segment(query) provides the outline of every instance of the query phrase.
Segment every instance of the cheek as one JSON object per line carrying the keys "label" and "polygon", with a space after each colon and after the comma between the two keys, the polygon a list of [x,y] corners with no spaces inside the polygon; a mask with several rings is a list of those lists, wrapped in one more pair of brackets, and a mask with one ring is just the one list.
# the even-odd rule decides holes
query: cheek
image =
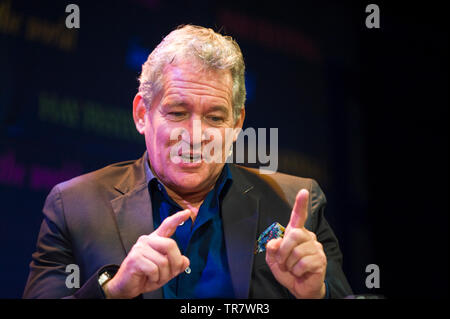
{"label": "cheek", "polygon": [[218,146],[222,151],[225,156],[228,152],[233,143],[233,134],[231,130],[227,130],[223,129],[221,132],[220,139],[216,142]]}
{"label": "cheek", "polygon": [[155,133],[155,147],[159,149],[160,150],[162,150],[169,140],[169,135],[164,128],[159,128]]}
{"label": "cheek", "polygon": [[157,156],[160,163],[165,166],[173,164],[171,160],[170,161],[172,147],[178,150],[177,145],[178,141],[177,139],[171,140],[171,134],[174,128],[169,125],[160,125],[155,131],[152,148],[154,153],[155,151],[155,156]]}
{"label": "cheek", "polygon": [[151,124],[150,122],[147,127],[146,134],[147,144],[150,145],[153,151],[159,152],[163,150],[166,145],[170,142],[170,133],[171,131],[169,126],[165,123],[159,119],[154,119]]}

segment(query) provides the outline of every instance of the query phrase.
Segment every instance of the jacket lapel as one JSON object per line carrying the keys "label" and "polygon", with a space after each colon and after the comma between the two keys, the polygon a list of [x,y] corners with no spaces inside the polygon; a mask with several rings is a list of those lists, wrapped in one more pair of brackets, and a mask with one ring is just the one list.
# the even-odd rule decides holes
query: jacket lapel
{"label": "jacket lapel", "polygon": [[[122,194],[112,200],[111,203],[115,216],[118,228],[126,255],[128,254],[133,246],[141,235],[147,235],[154,231],[153,222],[152,209],[148,186],[145,175],[145,168],[144,163],[146,157],[145,155],[133,165],[120,183],[114,187]],[[154,291],[144,294],[144,298],[162,298],[162,292],[160,288]]]}
{"label": "jacket lapel", "polygon": [[151,202],[147,186],[145,183],[130,192],[120,196],[111,201],[112,206],[114,210],[119,231],[126,254],[128,254],[130,250],[140,236],[150,234],[153,230],[153,223]]}
{"label": "jacket lapel", "polygon": [[251,277],[258,218],[259,198],[252,193],[253,187],[237,169],[230,165],[233,181],[227,193],[222,202],[222,216],[228,263],[232,282],[234,288],[235,298],[242,299],[248,298],[250,281]]}

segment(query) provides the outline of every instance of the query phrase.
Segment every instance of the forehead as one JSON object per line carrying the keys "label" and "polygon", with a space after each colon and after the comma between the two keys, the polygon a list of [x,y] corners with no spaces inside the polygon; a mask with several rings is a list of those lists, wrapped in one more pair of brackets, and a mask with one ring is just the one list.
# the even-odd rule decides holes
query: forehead
{"label": "forehead", "polygon": [[228,70],[213,69],[204,67],[200,62],[191,62],[183,61],[176,64],[170,64],[165,67],[163,71],[163,78],[162,82],[163,86],[163,97],[175,97],[182,98],[187,95],[192,94],[211,98],[224,99],[231,107],[232,93],[232,79],[231,72]]}

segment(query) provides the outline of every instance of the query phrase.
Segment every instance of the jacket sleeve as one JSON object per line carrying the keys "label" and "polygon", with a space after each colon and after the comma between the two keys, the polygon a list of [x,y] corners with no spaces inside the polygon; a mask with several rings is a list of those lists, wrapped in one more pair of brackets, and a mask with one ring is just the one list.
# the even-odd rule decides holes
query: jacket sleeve
{"label": "jacket sleeve", "polygon": [[100,268],[98,272],[93,274],[80,288],[71,288],[76,281],[71,282],[71,278],[67,278],[72,272],[70,271],[66,272],[66,266],[73,264],[77,264],[73,254],[69,232],[65,220],[64,211],[64,207],[59,188],[56,186],[47,197],[43,210],[44,217],[37,240],[36,250],[32,255],[32,260],[30,264],[30,271],[23,295],[23,298],[44,298],[48,299],[61,298],[105,298],[103,291],[98,283],[98,276],[106,267],[115,268],[111,265]]}
{"label": "jacket sleeve", "polygon": [[324,194],[317,182],[313,180],[310,192],[310,201],[312,216],[312,231],[316,233],[318,241],[322,243],[327,259],[327,267],[325,280],[328,288],[327,294],[329,298],[343,298],[352,294],[352,290],[342,269],[342,254],[339,247],[338,241],[333,231],[324,216],[324,212],[326,204],[326,199]]}

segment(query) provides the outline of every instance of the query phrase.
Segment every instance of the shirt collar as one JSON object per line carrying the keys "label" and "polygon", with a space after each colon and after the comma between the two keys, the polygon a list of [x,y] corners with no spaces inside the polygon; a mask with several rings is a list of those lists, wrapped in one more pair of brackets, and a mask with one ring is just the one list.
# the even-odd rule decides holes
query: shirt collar
{"label": "shirt collar", "polygon": [[156,178],[153,173],[151,169],[150,168],[149,163],[148,152],[145,152],[145,158],[144,160],[146,181],[147,185],[152,179]]}

